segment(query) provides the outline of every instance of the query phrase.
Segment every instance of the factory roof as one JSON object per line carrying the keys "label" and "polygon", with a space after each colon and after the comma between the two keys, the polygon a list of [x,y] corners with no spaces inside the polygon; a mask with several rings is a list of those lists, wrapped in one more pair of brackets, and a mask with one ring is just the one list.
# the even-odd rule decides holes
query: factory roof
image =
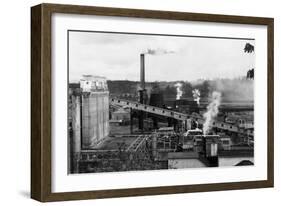
{"label": "factory roof", "polygon": [[115,114],[127,114],[130,112],[125,110],[126,109],[120,108],[122,109],[117,109],[119,110],[112,112]]}
{"label": "factory roof", "polygon": [[82,75],[81,81],[82,80],[86,80],[84,79],[88,80],[101,79],[106,80],[106,77],[101,76],[87,75]]}
{"label": "factory roof", "polygon": [[198,152],[188,151],[190,152],[174,152],[168,153],[168,159],[198,159],[199,157]]}
{"label": "factory roof", "polygon": [[230,150],[219,150],[219,157],[227,158],[240,157],[252,157],[254,156],[254,152],[253,148],[247,147],[243,147],[245,148],[239,148],[241,149],[235,148],[234,148]]}
{"label": "factory roof", "polygon": [[235,165],[236,166],[243,166],[254,165],[253,162],[252,162],[248,160],[244,160]]}
{"label": "factory roof", "polygon": [[162,132],[163,131],[174,131],[174,128],[172,127],[162,127],[157,130]]}
{"label": "factory roof", "polygon": [[239,115],[235,114],[230,114],[232,115],[229,115],[226,117],[228,121],[237,121],[241,119],[244,120],[249,121],[253,121],[254,119],[254,115],[252,114],[246,114],[248,115],[244,114]]}
{"label": "factory roof", "polygon": [[80,83],[69,83],[69,88],[80,88]]}

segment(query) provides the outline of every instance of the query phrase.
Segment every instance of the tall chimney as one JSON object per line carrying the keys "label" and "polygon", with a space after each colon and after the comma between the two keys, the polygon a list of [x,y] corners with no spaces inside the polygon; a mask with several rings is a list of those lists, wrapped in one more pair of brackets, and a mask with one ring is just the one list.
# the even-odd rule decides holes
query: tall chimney
{"label": "tall chimney", "polygon": [[[143,54],[140,54],[140,91],[139,89],[140,98],[139,100],[141,104],[145,104],[146,103],[145,98],[145,54],[141,53]],[[139,111],[139,128],[142,132],[144,128],[144,113],[143,111]]]}
{"label": "tall chimney", "polygon": [[145,90],[145,54],[141,53],[143,54],[140,54],[140,76],[141,90]]}

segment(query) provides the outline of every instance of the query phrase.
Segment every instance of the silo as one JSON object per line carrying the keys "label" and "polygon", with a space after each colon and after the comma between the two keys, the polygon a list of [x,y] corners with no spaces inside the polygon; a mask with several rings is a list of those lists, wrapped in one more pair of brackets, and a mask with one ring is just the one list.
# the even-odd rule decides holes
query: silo
{"label": "silo", "polygon": [[109,93],[106,80],[104,77],[86,75],[80,80],[80,84],[82,91],[82,106],[81,113],[82,119],[81,123],[82,127],[82,149],[89,149],[93,148],[106,137],[108,136],[109,132],[109,126],[108,128],[109,122]]}
{"label": "silo", "polygon": [[69,145],[68,150],[69,154],[68,161],[68,171],[71,173],[79,173],[79,161],[81,146],[81,115],[80,117],[81,112],[80,107],[81,109],[81,99],[79,94],[72,94],[70,98],[70,103],[69,114],[71,125],[71,129],[69,132],[69,142],[68,140]]}

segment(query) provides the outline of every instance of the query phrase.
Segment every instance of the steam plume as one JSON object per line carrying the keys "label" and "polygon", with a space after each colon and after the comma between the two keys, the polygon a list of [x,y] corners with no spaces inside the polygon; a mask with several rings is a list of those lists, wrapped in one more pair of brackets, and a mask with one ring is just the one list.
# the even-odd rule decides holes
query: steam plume
{"label": "steam plume", "polygon": [[196,101],[198,106],[200,105],[200,91],[197,89],[195,89],[192,91],[193,95],[194,101]]}
{"label": "steam plume", "polygon": [[217,116],[218,112],[218,108],[220,104],[221,100],[221,93],[214,91],[212,94],[212,98],[210,103],[207,107],[207,112],[203,114],[205,121],[203,125],[203,134],[205,135],[209,132],[210,126],[211,123],[213,119]]}
{"label": "steam plume", "polygon": [[179,83],[175,84],[175,85],[177,92],[176,98],[178,101],[181,97],[183,93],[181,87],[182,89],[182,84],[180,83]]}
{"label": "steam plume", "polygon": [[236,102],[237,100],[244,101],[253,101],[254,99],[254,83],[252,80],[235,78],[236,79],[218,79],[211,82],[210,83],[210,88],[211,86],[214,90],[219,91],[222,93],[222,97],[224,101],[231,101]]}

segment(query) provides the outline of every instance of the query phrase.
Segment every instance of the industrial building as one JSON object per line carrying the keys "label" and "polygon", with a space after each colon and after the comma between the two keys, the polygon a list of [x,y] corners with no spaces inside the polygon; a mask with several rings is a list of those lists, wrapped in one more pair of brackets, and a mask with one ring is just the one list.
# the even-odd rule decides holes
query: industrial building
{"label": "industrial building", "polygon": [[[69,90],[69,123],[71,130],[70,134],[69,132],[71,146],[70,151],[71,155],[78,156],[81,150],[86,149],[92,149],[96,147],[102,140],[108,136],[109,132],[109,91],[108,91],[106,79],[102,77],[88,75],[84,75],[78,84],[74,84],[70,85]],[[71,164],[75,165],[76,163]]]}
{"label": "industrial building", "polygon": [[107,86],[106,79],[102,77],[92,76],[88,75],[84,75],[80,82],[80,86],[82,90],[80,98],[81,98],[82,110],[81,108],[82,138],[82,148],[88,149],[92,148],[103,139],[108,136],[109,132],[109,94]]}
{"label": "industrial building", "polygon": [[122,109],[118,109],[118,110],[111,113],[111,120],[121,121],[122,124],[122,122],[126,123],[124,122],[129,122],[130,120],[130,110],[128,109],[120,108]]}

